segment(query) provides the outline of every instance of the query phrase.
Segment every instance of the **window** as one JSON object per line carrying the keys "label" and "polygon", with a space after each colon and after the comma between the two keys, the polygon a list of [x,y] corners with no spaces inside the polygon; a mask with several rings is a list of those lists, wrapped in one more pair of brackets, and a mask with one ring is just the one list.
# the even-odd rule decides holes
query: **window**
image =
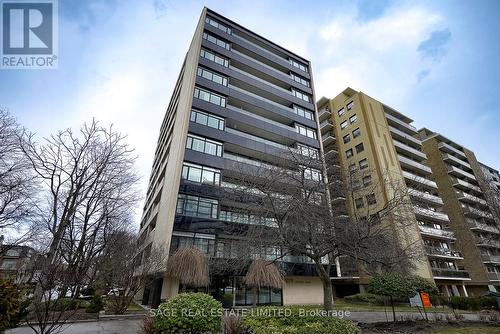
{"label": "window", "polygon": [[305,145],[299,144],[297,144],[297,148],[300,154],[314,159],[319,159],[319,151],[316,149]]}
{"label": "window", "polygon": [[228,27],[220,23],[209,17],[206,17],[206,23],[207,23],[229,34],[231,34],[231,29]]}
{"label": "window", "polygon": [[228,83],[227,78],[219,74],[206,69],[199,66],[197,72],[198,76],[199,76],[221,85],[226,86],[227,86]]}
{"label": "window", "polygon": [[357,115],[355,114],[349,118],[350,123],[352,124],[356,122],[357,120]]}
{"label": "window", "polygon": [[307,119],[312,120],[314,119],[313,116],[312,112],[309,111],[301,107],[294,104],[293,107],[294,112],[298,115]]}
{"label": "window", "polygon": [[366,158],[364,159],[363,159],[359,161],[359,165],[360,169],[364,169],[368,167],[368,162]]}
{"label": "window", "polygon": [[[202,252],[209,255],[214,255],[215,251],[215,239],[211,238],[203,237],[198,237],[194,233],[193,236],[176,235],[172,235],[170,247],[170,251],[172,255],[177,249],[186,247],[193,246],[197,248]],[[176,233],[181,233],[179,232],[173,232]]]}
{"label": "window", "polygon": [[371,175],[366,175],[368,176],[364,176],[362,179],[364,187],[365,186],[367,186],[371,184],[372,180],[372,179]]}
{"label": "window", "polygon": [[200,52],[200,55],[201,57],[209,60],[225,67],[228,67],[229,65],[229,61],[225,58],[217,54],[212,51],[207,50],[202,48]]}
{"label": "window", "polygon": [[294,96],[298,98],[307,102],[311,102],[311,97],[306,93],[301,91],[294,88],[291,89],[291,90]]}
{"label": "window", "polygon": [[346,157],[349,158],[351,158],[353,155],[353,150],[351,149],[347,149],[345,153],[346,153]]}
{"label": "window", "polygon": [[338,110],[338,115],[341,116],[345,113],[345,108],[340,108],[342,109]]}
{"label": "window", "polygon": [[351,110],[353,107],[354,103],[355,102],[351,101],[347,104],[347,110]]}
{"label": "window", "polygon": [[356,152],[356,153],[360,153],[364,151],[364,147],[363,143],[361,143],[355,146]]}
{"label": "window", "polygon": [[296,131],[300,134],[306,136],[310,138],[317,139],[317,135],[315,130],[304,126],[299,124],[295,124]]}
{"label": "window", "polygon": [[230,43],[227,42],[212,35],[205,32],[203,34],[203,39],[208,40],[208,41],[217,45],[225,49],[230,50]]}
{"label": "window", "polygon": [[345,144],[349,142],[350,142],[351,139],[350,134],[348,134],[344,136],[343,139],[343,143]]}
{"label": "window", "polygon": [[348,124],[348,122],[347,121],[343,121],[340,125],[341,129],[343,129],[347,128]]}
{"label": "window", "polygon": [[225,126],[225,121],[223,118],[215,116],[211,114],[197,110],[193,109],[191,112],[190,120],[193,122],[208,126],[213,128],[218,129],[223,131]]}
{"label": "window", "polygon": [[353,138],[356,138],[360,136],[361,134],[360,129],[358,128],[352,131]]}
{"label": "window", "polygon": [[307,87],[310,87],[310,84],[308,80],[297,75],[293,73],[290,73],[291,78],[295,81]]}
{"label": "window", "polygon": [[308,70],[307,66],[291,58],[289,60],[292,65],[293,66],[305,72],[308,72]]}
{"label": "window", "polygon": [[220,170],[211,168],[208,167],[185,162],[183,165],[182,174],[182,179],[183,179],[199,183],[214,185],[220,185],[220,179],[221,174]]}
{"label": "window", "polygon": [[321,172],[318,170],[311,168],[304,168],[303,173],[304,179],[316,181],[320,181],[321,179]]}
{"label": "window", "polygon": [[355,203],[356,209],[359,209],[364,207],[364,202],[363,198],[357,198],[356,200],[355,198]]}
{"label": "window", "polygon": [[194,97],[208,102],[211,103],[224,107],[226,106],[226,98],[222,96],[201,88],[195,87],[194,92]]}
{"label": "window", "polygon": [[376,204],[376,199],[375,194],[371,193],[373,194],[371,194],[366,197],[368,205],[372,205]]}
{"label": "window", "polygon": [[354,173],[357,169],[357,168],[356,164],[352,163],[354,164],[350,164],[349,167],[349,171],[351,174]]}
{"label": "window", "polygon": [[200,197],[191,195],[179,194],[178,196],[176,213],[182,215],[199,217],[217,219],[218,201],[214,199]]}
{"label": "window", "polygon": [[205,138],[196,136],[189,133],[187,137],[186,148],[188,149],[216,156],[222,156],[223,147],[222,143],[217,142],[209,140]]}

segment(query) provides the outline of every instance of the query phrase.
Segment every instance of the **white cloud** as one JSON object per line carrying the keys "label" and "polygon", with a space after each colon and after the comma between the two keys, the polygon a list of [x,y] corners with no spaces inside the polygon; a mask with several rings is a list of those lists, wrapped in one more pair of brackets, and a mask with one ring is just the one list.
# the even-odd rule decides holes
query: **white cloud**
{"label": "white cloud", "polygon": [[427,38],[430,32],[443,23],[443,18],[432,11],[417,7],[397,7],[387,10],[383,16],[367,22],[357,20],[357,13],[345,14],[332,18],[332,22],[317,29],[323,48],[314,52],[313,62],[318,64],[315,77],[318,98],[322,95],[332,97],[340,92],[347,86],[364,91],[382,100],[386,99],[397,103],[403,101],[411,89],[418,81],[418,74],[429,64],[424,64],[417,50],[421,41]]}

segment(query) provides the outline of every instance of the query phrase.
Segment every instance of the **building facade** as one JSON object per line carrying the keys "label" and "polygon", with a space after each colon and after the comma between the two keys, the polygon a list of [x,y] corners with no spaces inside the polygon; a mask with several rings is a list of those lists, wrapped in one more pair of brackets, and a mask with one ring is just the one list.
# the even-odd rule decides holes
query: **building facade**
{"label": "building facade", "polygon": [[423,148],[428,158],[428,163],[432,170],[433,178],[437,184],[439,193],[444,202],[444,207],[452,222],[450,226],[453,230],[456,237],[456,247],[460,249],[464,256],[460,263],[470,275],[471,281],[467,282],[467,287],[470,293],[478,295],[488,290],[496,291],[500,282],[498,273],[500,272],[500,234],[498,222],[498,216],[495,211],[495,189],[498,194],[499,175],[497,171],[492,168],[478,162],[473,152],[440,134],[424,128],[418,131],[423,141]]}
{"label": "building facade", "polygon": [[[411,246],[423,254],[419,261],[415,261],[413,274],[434,279],[441,292],[447,295],[468,295],[466,285],[472,280],[461,263],[463,256],[455,247],[456,236],[450,229],[450,218],[444,209],[442,199],[439,195],[437,183],[432,179],[432,171],[427,162],[427,157],[422,148],[422,142],[416,128],[411,125],[412,120],[399,112],[363,93],[347,88],[333,99],[321,98],[317,104],[325,156],[338,156],[331,165],[336,165],[344,172],[343,180],[347,178],[346,173],[363,173],[359,183],[346,203],[350,215],[362,215],[368,211],[375,212],[382,210],[387,203],[395,198],[395,190],[408,195],[411,208],[397,216],[405,221],[404,229],[388,217],[384,223],[393,225],[397,241],[403,247]],[[361,277],[358,283],[363,284],[368,282]],[[370,193],[365,192],[370,188]]]}
{"label": "building facade", "polygon": [[[321,151],[311,69],[309,61],[262,37],[205,7],[202,12],[173,93],[160,130],[140,228],[138,262],[147,260],[155,246],[163,246],[170,253],[183,246],[194,245],[212,258],[230,256],[235,236],[228,233],[228,225],[272,223],[272,218],[255,215],[247,216],[238,211],[237,200],[229,202],[218,197],[216,189],[233,187],[243,175],[245,167],[268,163],[272,164],[275,157],[291,148],[319,155]],[[286,284],[282,290],[260,289],[257,304],[305,304],[322,302],[323,290],[311,264],[290,257],[282,260],[292,264],[287,271]],[[222,295],[233,294],[233,305],[252,305],[251,293],[247,291],[240,273],[229,273],[219,277],[212,277],[209,293],[220,299]],[[160,273],[144,290],[141,297],[143,303],[157,305],[160,301],[178,293],[179,282]],[[270,253],[278,252],[271,248]]]}

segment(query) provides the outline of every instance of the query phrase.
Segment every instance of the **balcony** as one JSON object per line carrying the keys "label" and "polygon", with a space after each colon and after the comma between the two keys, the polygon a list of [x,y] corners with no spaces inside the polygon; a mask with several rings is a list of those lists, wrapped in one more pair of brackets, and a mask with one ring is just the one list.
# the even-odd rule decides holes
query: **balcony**
{"label": "balcony", "polygon": [[469,229],[483,231],[497,234],[500,233],[499,229],[494,225],[487,224],[474,219],[468,218],[464,219],[469,226],[471,228]]}
{"label": "balcony", "polygon": [[444,258],[463,259],[463,257],[461,253],[457,251],[445,248],[440,247],[426,246],[425,249],[428,256]]}
{"label": "balcony", "polygon": [[419,228],[421,232],[421,234],[429,236],[442,238],[445,239],[453,240],[455,239],[454,235],[452,231],[445,230],[433,228],[432,227],[419,225]]}
{"label": "balcony", "polygon": [[476,179],[474,175],[463,170],[457,167],[451,165],[447,165],[447,169],[449,174],[459,177],[465,177],[472,181],[476,181]]}
{"label": "balcony", "polygon": [[405,157],[398,154],[398,160],[399,160],[402,167],[410,170],[415,171],[426,174],[431,174],[431,169],[428,167],[420,163]]}
{"label": "balcony", "polygon": [[457,193],[458,199],[464,201],[474,203],[478,203],[482,205],[487,205],[487,202],[484,200],[480,198],[470,194],[466,193],[462,191],[457,191]]}
{"label": "balcony", "polygon": [[500,263],[500,255],[493,255],[485,254],[481,254],[481,258],[484,264],[485,263]]}
{"label": "balcony", "polygon": [[407,131],[411,134],[417,134],[417,129],[413,126],[401,120],[394,116],[389,114],[386,111],[385,115],[388,121],[388,123],[394,126],[403,131]]}
{"label": "balcony", "polygon": [[329,119],[331,116],[331,115],[330,111],[325,108],[322,108],[318,113],[319,120],[322,121],[328,117]]}
{"label": "balcony", "polygon": [[414,210],[415,214],[419,215],[425,218],[428,218],[432,220],[440,221],[445,222],[449,222],[449,218],[448,218],[447,214],[440,212],[433,211],[429,209],[423,208],[419,206],[414,206]]}
{"label": "balcony", "polygon": [[332,143],[336,140],[331,131],[328,131],[328,132],[322,135],[322,141],[324,146],[326,146]]}
{"label": "balcony", "polygon": [[468,272],[464,270],[453,269],[437,268],[432,268],[432,271],[434,279],[455,279],[470,280]]}
{"label": "balcony", "polygon": [[453,177],[451,177],[452,183],[456,188],[466,190],[472,190],[476,192],[477,193],[482,193],[481,189],[479,187],[472,184],[466,181]]}
{"label": "balcony", "polygon": [[230,128],[226,127],[225,132],[235,134],[254,141],[260,142],[264,144],[276,147],[286,151],[290,150],[289,149],[289,147],[276,142],[265,139],[262,138],[257,136],[251,135],[247,133]]}
{"label": "balcony", "polygon": [[324,131],[328,131],[332,129],[333,127],[333,123],[331,119],[329,118],[328,118],[320,123],[320,127],[321,133],[324,133]]}
{"label": "balcony", "polygon": [[392,137],[401,141],[406,142],[410,142],[419,147],[421,147],[421,141],[418,139],[408,134],[389,125],[389,129],[392,134]]}
{"label": "balcony", "polygon": [[442,199],[440,197],[424,192],[411,188],[409,188],[409,192],[410,196],[412,196],[424,201],[429,202],[434,204],[438,204],[442,205],[443,203]]}
{"label": "balcony", "polygon": [[409,181],[418,183],[428,188],[437,189],[437,184],[433,181],[420,176],[418,176],[414,174],[407,171],[403,171],[403,175],[405,179]]}
{"label": "balcony", "polygon": [[460,159],[454,156],[447,153],[441,153],[443,160],[450,163],[454,165],[461,165],[469,169],[471,169],[471,168],[470,164],[466,161]]}
{"label": "balcony", "polygon": [[476,244],[479,246],[487,247],[500,248],[500,239],[493,237],[484,238],[486,237],[480,237],[476,235],[475,237],[476,241]]}
{"label": "balcony", "polygon": [[445,152],[452,154],[456,154],[466,159],[467,159],[465,153],[458,149],[444,142],[442,142],[438,144],[438,148]]}
{"label": "balcony", "polygon": [[482,217],[490,219],[493,219],[493,217],[491,213],[472,207],[466,204],[462,203],[461,205],[465,215],[476,217]]}
{"label": "balcony", "polygon": [[281,110],[288,112],[294,113],[294,112],[291,108],[279,103],[266,98],[260,95],[251,92],[245,89],[240,88],[230,84],[227,86],[232,90],[236,91],[254,98],[262,101],[263,102],[273,106],[280,109]]}
{"label": "balcony", "polygon": [[395,139],[393,139],[393,143],[398,153],[402,153],[420,160],[426,160],[427,156],[422,152],[421,151],[411,147]]}
{"label": "balcony", "polygon": [[494,273],[490,272],[488,274],[490,282],[491,281],[500,281],[500,273]]}

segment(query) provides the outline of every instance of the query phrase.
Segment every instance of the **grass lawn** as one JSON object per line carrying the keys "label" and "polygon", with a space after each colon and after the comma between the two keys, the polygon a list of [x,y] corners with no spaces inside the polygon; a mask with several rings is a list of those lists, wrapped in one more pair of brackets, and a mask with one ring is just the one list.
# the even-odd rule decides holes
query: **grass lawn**
{"label": "grass lawn", "polygon": [[500,333],[500,327],[494,326],[472,325],[470,326],[465,326],[461,328],[456,328],[456,327],[444,329],[440,329],[435,331],[433,331],[429,334],[479,334],[477,333],[486,334],[496,334]]}

